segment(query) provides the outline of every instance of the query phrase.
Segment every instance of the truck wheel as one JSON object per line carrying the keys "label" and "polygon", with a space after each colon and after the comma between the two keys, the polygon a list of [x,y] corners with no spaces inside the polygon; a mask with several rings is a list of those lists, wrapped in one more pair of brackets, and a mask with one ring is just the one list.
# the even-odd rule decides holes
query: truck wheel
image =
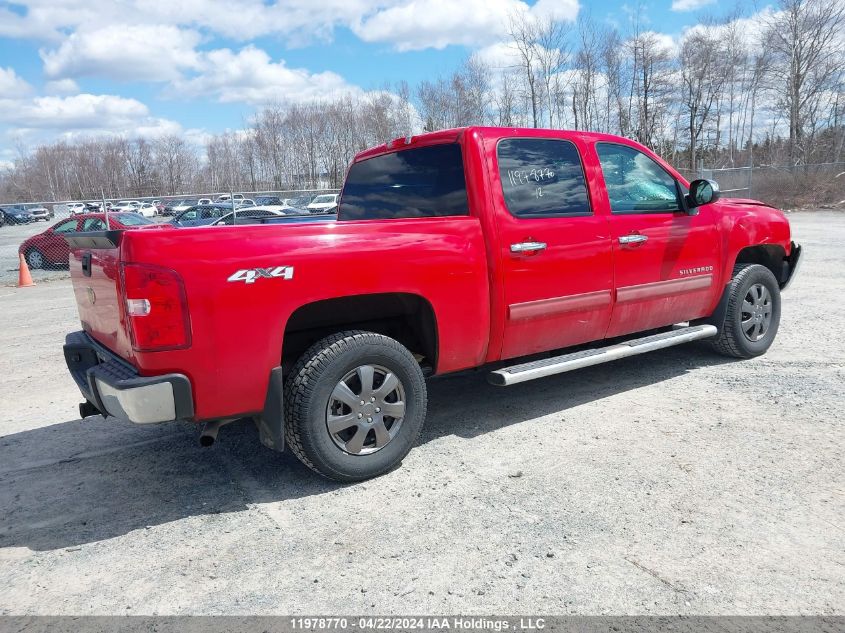
{"label": "truck wheel", "polygon": [[305,465],[328,478],[345,482],[365,480],[388,472],[405,457],[417,440],[426,415],[427,395],[422,371],[411,353],[394,339],[373,332],[347,331],[324,338],[306,351],[293,368],[285,383],[285,440],[294,453]]}
{"label": "truck wheel", "polygon": [[723,355],[746,359],[764,354],[773,342],[778,329],[781,311],[781,300],[779,286],[774,276],[768,268],[757,264],[739,264],[734,268],[733,278],[724,291],[728,295],[724,322],[717,337],[709,342],[713,349]]}

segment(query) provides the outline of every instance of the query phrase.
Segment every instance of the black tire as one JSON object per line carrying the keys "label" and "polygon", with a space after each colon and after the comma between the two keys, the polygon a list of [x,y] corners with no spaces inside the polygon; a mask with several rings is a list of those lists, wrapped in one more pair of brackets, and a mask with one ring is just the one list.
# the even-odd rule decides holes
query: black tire
{"label": "black tire", "polygon": [[[778,330],[781,312],[781,299],[779,286],[772,272],[766,267],[756,264],[739,264],[734,267],[732,280],[725,289],[727,300],[724,322],[717,337],[709,341],[710,346],[717,352],[723,355],[736,358],[746,359],[762,355],[768,350],[774,340]],[[743,326],[743,316],[752,316],[747,322],[753,322],[753,315],[744,311],[743,305],[752,289],[761,286],[769,292],[771,315],[766,330],[755,341],[747,334]]]}
{"label": "black tire", "polygon": [[36,248],[33,248],[28,251],[26,255],[26,263],[30,269],[38,269],[40,268],[47,269],[49,265],[46,258],[41,251]]}
{"label": "black tire", "polygon": [[[294,454],[308,467],[327,478],[343,482],[360,481],[381,475],[397,466],[417,441],[425,419],[427,403],[426,387],[421,368],[411,353],[397,341],[386,336],[366,331],[345,331],[324,338],[309,348],[296,363],[285,382],[285,439]],[[404,395],[404,414],[400,421],[382,413],[383,424],[398,425],[393,436],[380,448],[366,448],[373,451],[367,454],[352,454],[340,448],[338,436],[329,433],[328,420],[330,402],[336,389],[357,367],[373,366],[394,374]],[[366,440],[374,445],[376,438],[367,431]],[[374,394],[378,389],[371,377]]]}

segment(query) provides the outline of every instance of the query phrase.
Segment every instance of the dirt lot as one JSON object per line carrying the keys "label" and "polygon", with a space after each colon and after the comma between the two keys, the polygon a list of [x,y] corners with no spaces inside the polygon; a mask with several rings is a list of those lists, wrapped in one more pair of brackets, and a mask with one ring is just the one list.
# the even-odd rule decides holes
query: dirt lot
{"label": "dirt lot", "polygon": [[794,235],[807,249],[799,279],[786,295],[779,339],[766,357],[733,363],[690,345],[501,390],[487,385],[480,373],[431,381],[429,422],[420,442],[398,470],[375,481],[345,487],[322,480],[288,456],[262,449],[253,426],[242,424],[223,429],[216,447],[201,451],[191,425],[134,426],[100,418],[77,419],[78,391],[66,374],[60,350],[64,333],[78,327],[69,282],[61,280],[26,289],[0,289],[0,614],[365,613],[544,613],[845,614],[845,433],[845,214],[793,214]]}

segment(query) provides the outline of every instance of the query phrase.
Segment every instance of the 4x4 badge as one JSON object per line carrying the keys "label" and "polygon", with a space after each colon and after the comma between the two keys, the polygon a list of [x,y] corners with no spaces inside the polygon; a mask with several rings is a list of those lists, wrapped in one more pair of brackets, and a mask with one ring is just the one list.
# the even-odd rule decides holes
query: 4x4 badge
{"label": "4x4 badge", "polygon": [[271,268],[242,269],[231,275],[227,280],[229,282],[237,282],[242,281],[250,285],[260,278],[266,278],[270,279],[277,278],[282,278],[288,280],[293,279],[294,268],[291,266],[279,266]]}

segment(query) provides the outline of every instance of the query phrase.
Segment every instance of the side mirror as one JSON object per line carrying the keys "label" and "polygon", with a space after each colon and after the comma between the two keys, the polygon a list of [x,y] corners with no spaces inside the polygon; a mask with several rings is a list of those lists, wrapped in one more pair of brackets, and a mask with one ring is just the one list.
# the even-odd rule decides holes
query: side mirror
{"label": "side mirror", "polygon": [[698,179],[690,183],[688,198],[690,207],[695,208],[715,202],[720,198],[720,189],[718,183],[712,180]]}

